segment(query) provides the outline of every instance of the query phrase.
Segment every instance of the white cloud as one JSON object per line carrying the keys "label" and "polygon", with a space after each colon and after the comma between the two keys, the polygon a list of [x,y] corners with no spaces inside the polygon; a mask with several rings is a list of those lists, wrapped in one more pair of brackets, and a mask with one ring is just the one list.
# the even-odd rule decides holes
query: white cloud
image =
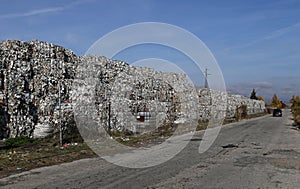
{"label": "white cloud", "polygon": [[259,41],[265,40],[269,40],[275,38],[277,38],[288,33],[292,30],[295,29],[300,26],[300,22],[297,23],[283,28],[282,28],[274,31],[270,33],[268,33],[270,34],[266,36]]}
{"label": "white cloud", "polygon": [[232,47],[226,48],[225,50],[226,52],[229,51],[236,49],[242,49],[247,48],[249,47],[265,41],[268,40],[274,39],[285,35],[292,31],[293,30],[297,29],[300,25],[300,22],[298,22],[294,24],[289,26],[278,29],[268,33],[268,34],[261,38],[259,38],[255,40],[251,41],[247,43]]}
{"label": "white cloud", "polygon": [[43,14],[62,11],[65,9],[62,7],[49,7],[51,8],[47,8],[36,10],[32,10],[28,12],[21,13],[17,13],[7,14],[0,15],[0,19],[8,19],[21,17],[25,17],[38,15]]}
{"label": "white cloud", "polygon": [[22,17],[26,17],[39,15],[43,14],[50,13],[60,12],[73,7],[75,6],[79,6],[79,5],[91,2],[94,2],[94,0],[78,0],[64,6],[58,7],[53,7],[43,8],[35,10],[31,10],[27,12],[17,13],[13,13],[0,15],[0,19],[9,19]]}

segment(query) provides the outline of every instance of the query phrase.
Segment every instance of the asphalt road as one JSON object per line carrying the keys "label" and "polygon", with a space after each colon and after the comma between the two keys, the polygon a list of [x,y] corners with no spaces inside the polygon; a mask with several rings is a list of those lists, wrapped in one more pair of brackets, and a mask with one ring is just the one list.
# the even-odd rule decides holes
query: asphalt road
{"label": "asphalt road", "polygon": [[160,165],[153,167],[141,169],[133,169],[121,167],[111,164],[100,158],[86,159],[70,163],[37,169],[17,175],[12,176],[0,180],[0,187],[3,188],[114,188],[299,188],[300,184],[300,132],[293,129],[290,112],[285,110],[282,118],[267,116],[237,123],[229,125],[223,127],[217,139],[209,150],[202,154],[197,153],[203,132],[197,133],[186,148],[180,153],[172,159]]}

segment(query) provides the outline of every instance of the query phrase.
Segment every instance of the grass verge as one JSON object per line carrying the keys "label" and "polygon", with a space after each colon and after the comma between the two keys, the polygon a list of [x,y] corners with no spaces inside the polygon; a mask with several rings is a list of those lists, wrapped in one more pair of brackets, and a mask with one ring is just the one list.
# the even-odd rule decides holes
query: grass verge
{"label": "grass verge", "polygon": [[[260,113],[256,114],[246,115],[245,117],[235,118],[228,118],[224,119],[223,124],[224,125],[232,123],[238,122],[245,119],[250,119],[258,117],[261,117],[269,114],[265,112],[264,113]],[[207,121],[199,121],[197,126],[196,131],[204,130],[207,129],[208,125],[209,122]]]}
{"label": "grass verge", "polygon": [[84,143],[75,143],[67,145],[63,147],[58,146],[56,141],[52,139],[31,139],[30,142],[20,144],[16,146],[9,146],[2,142],[0,149],[0,178],[1,178],[17,173],[30,170],[34,168],[42,167],[47,166],[68,162],[84,158],[96,157],[93,151]]}

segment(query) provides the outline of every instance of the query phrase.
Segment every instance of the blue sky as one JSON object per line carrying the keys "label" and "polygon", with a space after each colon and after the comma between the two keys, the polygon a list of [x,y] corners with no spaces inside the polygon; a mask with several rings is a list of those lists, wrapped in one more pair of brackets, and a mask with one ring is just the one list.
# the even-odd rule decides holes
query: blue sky
{"label": "blue sky", "polygon": [[[293,95],[300,95],[300,0],[261,0],[245,1],[241,0],[207,1],[196,0],[192,1],[160,0],[109,0],[105,1],[99,0],[45,0],[41,1],[37,0],[18,1],[14,0],[2,0],[0,10],[0,40],[13,39],[26,41],[36,39],[57,44],[73,50],[78,55],[83,55],[90,46],[99,38],[117,28],[130,24],[141,22],[163,22],[179,26],[191,32],[203,41],[215,56],[222,70],[228,91],[249,96],[254,87],[258,94],[268,99],[275,93],[283,100],[287,100]],[[130,52],[124,53],[118,57],[130,62],[133,58]],[[158,54],[152,46],[153,56]],[[135,51],[142,54],[143,50]],[[170,55],[169,57],[178,57]]]}

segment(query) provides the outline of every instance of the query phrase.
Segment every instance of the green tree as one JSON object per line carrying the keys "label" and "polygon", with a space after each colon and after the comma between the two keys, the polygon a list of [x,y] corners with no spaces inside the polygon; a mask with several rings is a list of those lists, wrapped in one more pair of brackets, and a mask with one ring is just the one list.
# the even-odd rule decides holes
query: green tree
{"label": "green tree", "polygon": [[250,99],[258,100],[258,96],[257,98],[255,89],[253,89],[251,95],[250,94]]}

